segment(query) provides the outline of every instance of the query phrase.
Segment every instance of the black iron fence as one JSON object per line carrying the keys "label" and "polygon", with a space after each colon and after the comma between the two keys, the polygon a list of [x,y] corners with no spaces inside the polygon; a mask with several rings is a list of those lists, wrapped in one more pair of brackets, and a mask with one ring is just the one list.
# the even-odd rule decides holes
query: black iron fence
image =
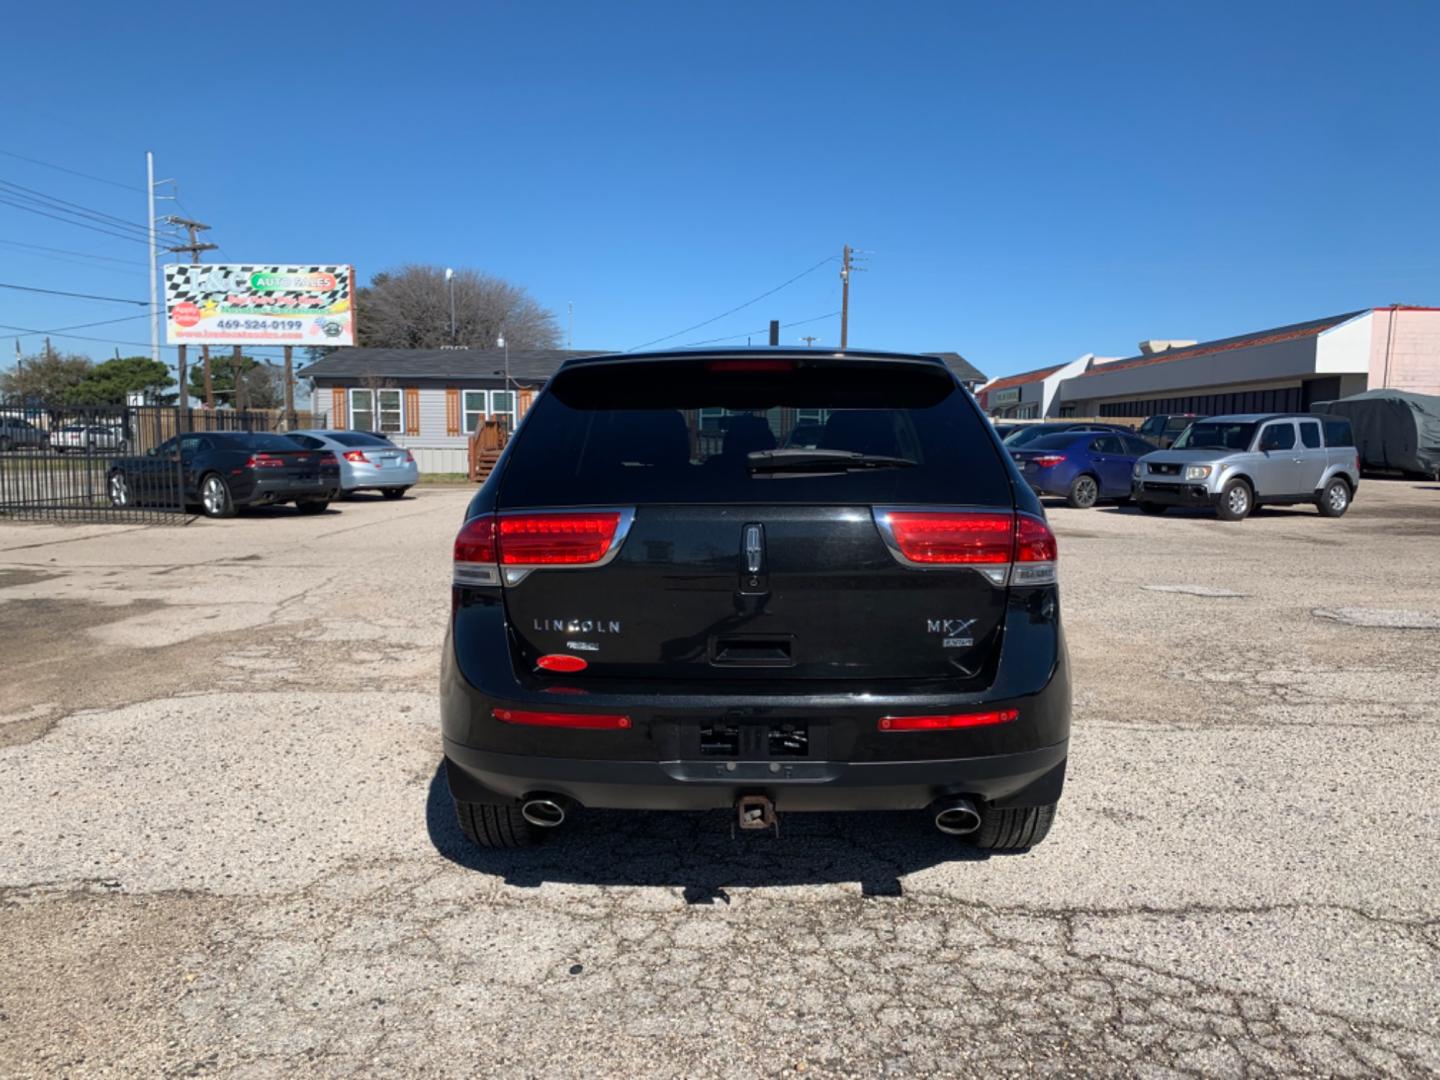
{"label": "black iron fence", "polygon": [[[180,462],[172,441],[185,432],[222,431],[268,432],[325,426],[325,417],[308,412],[208,410],[163,406],[74,406],[0,402],[0,520],[11,519],[159,524],[182,523],[189,519],[180,478]],[[151,491],[137,493],[114,481],[117,468],[127,457],[171,458],[177,475],[175,484],[154,485]]]}

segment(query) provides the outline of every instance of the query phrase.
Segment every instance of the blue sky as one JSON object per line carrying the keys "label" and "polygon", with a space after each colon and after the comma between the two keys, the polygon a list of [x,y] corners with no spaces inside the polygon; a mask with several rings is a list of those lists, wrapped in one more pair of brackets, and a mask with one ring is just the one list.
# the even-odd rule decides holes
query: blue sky
{"label": "blue sky", "polygon": [[[231,261],[354,262],[362,278],[406,260],[478,268],[516,281],[561,317],[573,300],[575,346],[627,348],[712,318],[852,245],[870,253],[852,288],[851,345],[962,352],[992,376],[1063,361],[1087,351],[1129,356],[1141,337],[1217,337],[1387,302],[1440,304],[1440,4],[992,4],[942,3],[373,4],[345,5],[191,5],[47,4],[7,10],[0,86],[0,149],[141,188],[146,148]],[[145,299],[144,246],[0,205],[0,282]],[[682,344],[804,320],[839,309],[838,264],[830,263],[756,305],[669,343]],[[139,222],[144,194],[0,155],[0,179]],[[138,313],[141,308],[0,290],[0,323],[48,329]],[[54,340],[101,358],[149,339],[141,319],[83,331],[106,341]],[[838,317],[785,330],[836,343]],[[51,258],[17,242],[83,254]]]}

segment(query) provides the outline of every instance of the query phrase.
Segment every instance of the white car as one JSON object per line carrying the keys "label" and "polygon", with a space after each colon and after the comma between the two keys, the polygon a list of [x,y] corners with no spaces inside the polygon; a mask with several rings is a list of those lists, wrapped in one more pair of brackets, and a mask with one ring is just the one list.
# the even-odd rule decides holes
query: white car
{"label": "white car", "polygon": [[122,430],[118,427],[99,425],[76,425],[64,426],[50,432],[50,445],[56,452],[63,453],[69,450],[90,451],[102,450],[123,452],[128,449],[129,443]]}

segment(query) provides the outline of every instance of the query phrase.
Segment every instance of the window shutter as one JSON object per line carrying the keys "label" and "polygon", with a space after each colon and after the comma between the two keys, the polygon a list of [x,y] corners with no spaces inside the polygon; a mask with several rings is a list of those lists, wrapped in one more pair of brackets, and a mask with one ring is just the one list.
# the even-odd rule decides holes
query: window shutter
{"label": "window shutter", "polygon": [[404,392],[405,430],[406,435],[418,435],[420,427],[419,402],[419,393],[417,388],[406,388]]}
{"label": "window shutter", "polygon": [[342,387],[332,387],[332,414],[330,418],[330,425],[332,429],[345,429],[349,427],[346,403],[346,390]]}
{"label": "window shutter", "polygon": [[447,388],[445,392],[446,396],[446,413],[447,435],[454,436],[461,434],[461,415],[459,390],[455,388]]}

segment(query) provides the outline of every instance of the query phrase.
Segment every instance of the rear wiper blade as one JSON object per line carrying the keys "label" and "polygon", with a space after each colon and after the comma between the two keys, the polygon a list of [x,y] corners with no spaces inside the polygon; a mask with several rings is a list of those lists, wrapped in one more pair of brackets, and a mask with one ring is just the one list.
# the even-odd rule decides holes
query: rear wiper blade
{"label": "rear wiper blade", "polygon": [[782,449],[751,452],[747,454],[747,468],[753,472],[802,471],[837,471],[882,468],[899,468],[915,466],[919,463],[908,458],[831,449],[786,448]]}

